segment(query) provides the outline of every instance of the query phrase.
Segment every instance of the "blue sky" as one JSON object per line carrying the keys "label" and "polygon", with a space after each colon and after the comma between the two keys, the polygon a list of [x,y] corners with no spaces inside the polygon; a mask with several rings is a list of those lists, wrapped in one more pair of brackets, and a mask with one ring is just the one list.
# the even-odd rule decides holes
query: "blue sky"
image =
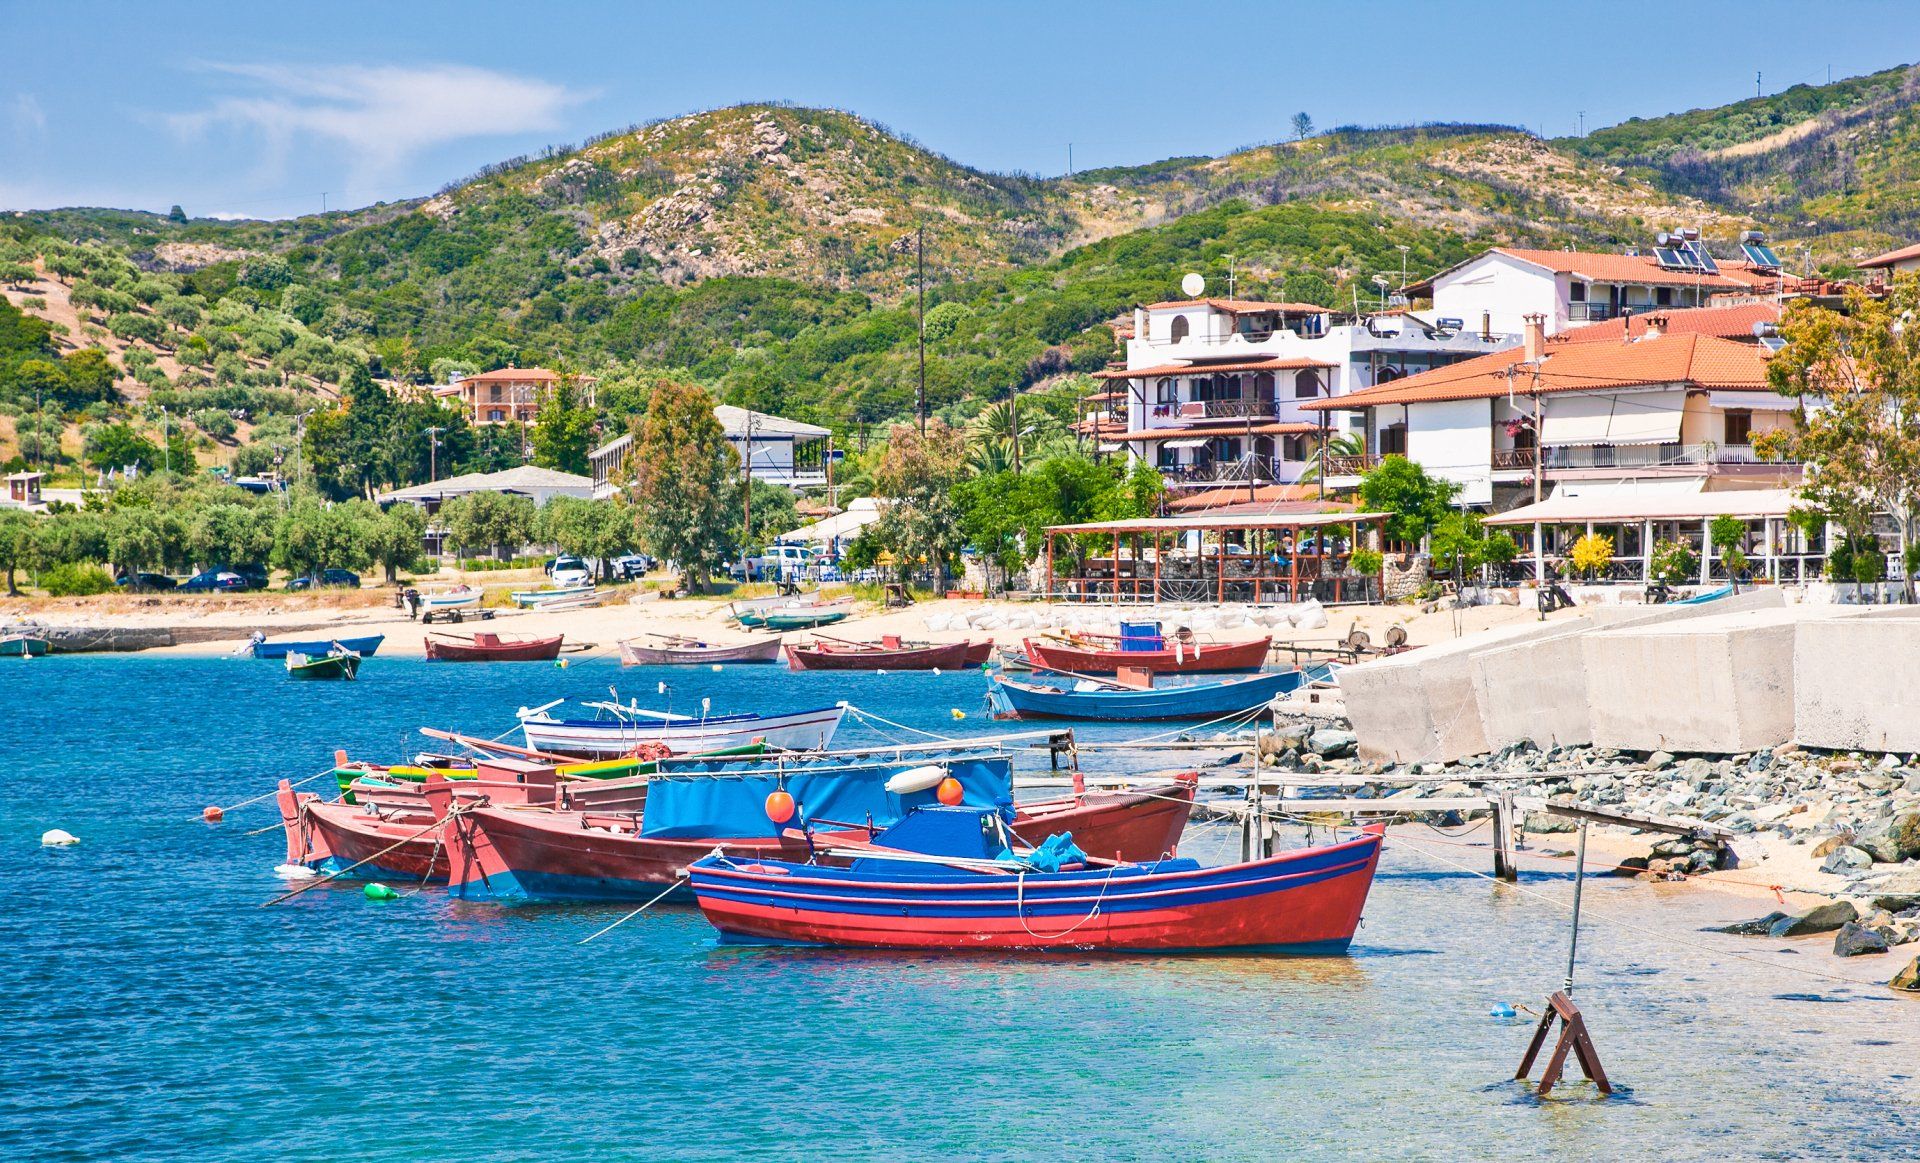
{"label": "blue sky", "polygon": [[1893,3],[1512,3],[1087,3],[739,2],[671,3],[142,3],[0,0],[0,32],[13,46],[0,81],[0,208],[101,205],[269,217],[420,195],[496,160],[636,122],[746,100],[778,99],[854,110],[971,166],[1052,174],[1065,170],[1070,141],[1077,168],[1219,152],[1287,135],[1290,115],[1304,109],[1321,126],[1463,119],[1521,124],[1554,137],[1628,118],[1718,104],[1753,94],[1756,69],[1767,92],[1920,59],[1911,6]]}

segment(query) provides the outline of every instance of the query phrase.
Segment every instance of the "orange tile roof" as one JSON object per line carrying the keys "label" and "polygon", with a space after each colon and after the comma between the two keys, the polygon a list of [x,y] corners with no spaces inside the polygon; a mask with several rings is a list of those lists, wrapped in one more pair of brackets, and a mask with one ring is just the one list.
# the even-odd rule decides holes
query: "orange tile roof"
{"label": "orange tile roof", "polygon": [[1270,371],[1285,370],[1328,369],[1337,366],[1328,362],[1302,358],[1274,358],[1213,363],[1155,365],[1144,368],[1105,370],[1091,374],[1095,379],[1124,379],[1147,378],[1188,374],[1209,374],[1223,372]]}
{"label": "orange tile roof", "polygon": [[1702,389],[1767,390],[1766,355],[1758,346],[1702,334],[1671,334],[1631,342],[1549,344],[1537,371],[1526,365],[1524,349],[1517,348],[1472,359],[1338,397],[1301,403],[1302,410],[1360,410],[1367,407],[1496,397],[1610,389],[1675,383]]}
{"label": "orange tile roof", "polygon": [[502,382],[547,382],[556,381],[561,378],[556,372],[542,368],[522,369],[509,367],[465,376],[461,382],[477,382],[481,383]]}
{"label": "orange tile roof", "polygon": [[[1121,442],[1243,436],[1250,433],[1245,418],[1217,418],[1191,425],[1173,426],[1129,431],[1111,438]],[[1251,435],[1299,435],[1319,432],[1321,427],[1318,423],[1297,421],[1290,422],[1256,421],[1250,428]]]}
{"label": "orange tile roof", "polygon": [[1618,343],[1627,338],[1639,339],[1646,335],[1654,319],[1664,318],[1663,334],[1705,334],[1729,339],[1752,340],[1754,324],[1777,323],[1781,314],[1780,306],[1774,301],[1733,305],[1692,308],[1657,308],[1633,315],[1571,328],[1550,338],[1549,344],[1608,342]]}
{"label": "orange tile roof", "polygon": [[1246,486],[1227,486],[1196,490],[1168,499],[1166,506],[1169,513],[1206,512],[1215,515],[1283,515],[1354,511],[1358,507],[1350,503],[1321,498],[1319,486],[1311,484],[1257,485],[1250,500]]}
{"label": "orange tile roof", "polygon": [[1685,271],[1662,269],[1652,255],[1634,255],[1496,247],[1494,251],[1556,272],[1573,274],[1592,281],[1662,285],[1726,287],[1744,287],[1752,284],[1752,279],[1744,276],[1730,277],[1726,266],[1719,277]]}
{"label": "orange tile roof", "polygon": [[1257,301],[1209,297],[1209,298],[1163,301],[1144,305],[1143,310],[1152,310],[1201,305],[1230,314],[1247,314],[1277,312],[1293,314],[1330,314],[1332,309],[1311,303]]}
{"label": "orange tile roof", "polygon": [[1915,244],[1881,254],[1854,264],[1857,268],[1889,268],[1900,262],[1916,260],[1920,260],[1920,244]]}

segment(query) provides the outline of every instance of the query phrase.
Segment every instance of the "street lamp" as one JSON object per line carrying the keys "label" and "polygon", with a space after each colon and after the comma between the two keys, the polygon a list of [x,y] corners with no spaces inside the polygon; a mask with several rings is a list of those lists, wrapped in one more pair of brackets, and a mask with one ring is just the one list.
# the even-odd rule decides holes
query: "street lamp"
{"label": "street lamp", "polygon": [[1409,244],[1398,244],[1397,248],[1401,254],[1401,268],[1400,289],[1404,292],[1408,279],[1407,267],[1410,248]]}
{"label": "street lamp", "polygon": [[430,452],[430,483],[437,481],[437,450],[441,445],[437,434],[449,430],[444,427],[430,426],[423,431],[429,436]]}
{"label": "street lamp", "polygon": [[1385,274],[1376,274],[1370,281],[1378,288],[1380,299],[1380,308],[1385,311],[1387,304],[1387,288],[1392,284],[1389,276]]}

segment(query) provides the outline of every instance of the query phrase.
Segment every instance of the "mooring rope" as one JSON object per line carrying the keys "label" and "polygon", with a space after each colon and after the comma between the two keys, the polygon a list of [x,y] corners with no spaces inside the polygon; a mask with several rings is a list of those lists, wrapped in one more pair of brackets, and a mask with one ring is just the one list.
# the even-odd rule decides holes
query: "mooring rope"
{"label": "mooring rope", "polygon": [[424,835],[435,828],[449,823],[467,809],[456,807],[443,819],[439,819],[376,853],[344,868],[308,883],[263,903],[261,907],[270,907],[327,883],[383,856]]}
{"label": "mooring rope", "polygon": [[[268,799],[278,794],[277,785],[273,790],[226,807],[216,809],[221,815]],[[291,784],[289,788],[297,788],[321,778],[334,774],[336,768],[330,767]],[[195,818],[196,821],[206,820],[205,812]]]}
{"label": "mooring rope", "polygon": [[689,879],[688,873],[682,873],[675,881],[654,897],[617,920],[578,942],[577,945],[584,945],[613,930],[660,901]]}

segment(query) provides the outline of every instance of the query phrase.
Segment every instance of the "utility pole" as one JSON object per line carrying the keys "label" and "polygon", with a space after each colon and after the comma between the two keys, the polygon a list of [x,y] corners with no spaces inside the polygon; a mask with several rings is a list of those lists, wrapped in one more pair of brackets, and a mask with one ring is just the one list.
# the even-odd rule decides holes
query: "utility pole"
{"label": "utility pole", "polygon": [[1010,435],[1012,443],[1012,467],[1017,476],[1021,470],[1020,432],[1017,411],[1018,382],[1010,383],[1009,401]]}
{"label": "utility pole", "polygon": [[424,432],[429,436],[430,452],[430,483],[437,481],[437,450],[441,443],[437,440],[438,434],[447,430],[443,427],[427,427]]}
{"label": "utility pole", "polygon": [[322,211],[323,216],[327,211],[327,202],[328,192],[322,191],[322,200],[323,202]]}
{"label": "utility pole", "polygon": [[1585,134],[1584,125],[1585,110],[1580,110],[1578,114],[1578,136],[1584,138]]}
{"label": "utility pole", "polygon": [[1074,174],[1073,147],[1073,143],[1069,142],[1067,145],[1067,156],[1068,162],[1067,171],[1067,175],[1070,179]]}
{"label": "utility pole", "polygon": [[750,581],[749,571],[748,544],[751,538],[751,490],[752,480],[751,461],[753,446],[754,411],[750,407],[745,409],[745,448],[743,490],[743,535],[741,547],[742,584]]}
{"label": "utility pole", "polygon": [[925,340],[924,223],[917,228],[916,248],[918,294],[918,385],[916,399],[916,409],[919,432],[923,438],[926,430],[926,391]]}
{"label": "utility pole", "polygon": [[171,472],[170,449],[170,439],[168,421],[168,410],[165,405],[161,405],[160,410],[162,415],[163,444],[164,460],[166,471]]}
{"label": "utility pole", "polygon": [[1756,100],[1762,96],[1761,83],[1762,73],[1756,69]]}

